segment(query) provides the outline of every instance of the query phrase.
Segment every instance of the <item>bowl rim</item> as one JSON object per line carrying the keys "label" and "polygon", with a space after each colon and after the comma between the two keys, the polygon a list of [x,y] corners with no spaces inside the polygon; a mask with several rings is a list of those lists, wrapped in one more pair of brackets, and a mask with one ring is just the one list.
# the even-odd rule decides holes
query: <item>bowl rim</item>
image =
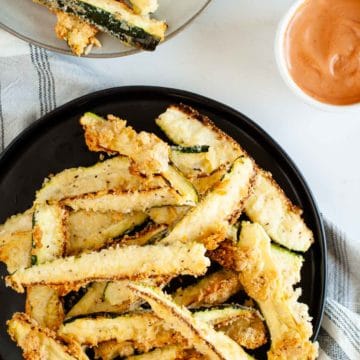
{"label": "bowl rim", "polygon": [[278,25],[275,37],[274,50],[276,63],[280,74],[283,80],[291,91],[309,105],[323,111],[340,113],[347,112],[352,112],[360,110],[360,102],[344,105],[338,105],[322,102],[314,98],[308,94],[298,86],[292,77],[289,71],[285,57],[284,37],[290,22],[294,17],[296,12],[303,4],[310,0],[296,0],[285,13],[281,19]]}
{"label": "bowl rim", "polygon": [[[0,28],[22,40],[30,44],[49,50],[53,52],[75,57],[78,58],[99,58],[103,59],[110,58],[118,58],[127,56],[139,53],[144,51],[140,49],[132,48],[122,52],[114,52],[105,54],[101,54],[91,53],[78,56],[72,53],[70,49],[62,49],[52,45],[47,44],[37,40],[31,38],[11,28],[4,24],[0,20]],[[206,0],[205,4],[196,12],[183,24],[180,27],[166,35],[165,40],[159,44],[159,46],[171,39],[183,30],[189,25],[205,10],[212,0]]]}

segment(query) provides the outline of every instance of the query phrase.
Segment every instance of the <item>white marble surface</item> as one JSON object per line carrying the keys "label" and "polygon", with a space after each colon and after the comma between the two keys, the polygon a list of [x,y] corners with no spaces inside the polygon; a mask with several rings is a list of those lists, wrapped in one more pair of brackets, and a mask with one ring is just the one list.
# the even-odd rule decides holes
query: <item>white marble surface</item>
{"label": "white marble surface", "polygon": [[328,113],[310,107],[294,96],[282,81],[275,64],[273,48],[277,24],[282,16],[291,4],[292,0],[213,0],[207,9],[185,30],[170,41],[160,46],[155,53],[142,53],[124,58],[102,60],[66,58],[66,61],[78,63],[87,66],[90,72],[94,70],[108,80],[109,86],[118,85],[155,85],[173,87],[192,91],[215,99],[231,106],[244,113],[265,129],[287,152],[299,167],[311,188],[323,214],[350,235],[354,241],[360,242],[359,212],[360,194],[360,114]]}

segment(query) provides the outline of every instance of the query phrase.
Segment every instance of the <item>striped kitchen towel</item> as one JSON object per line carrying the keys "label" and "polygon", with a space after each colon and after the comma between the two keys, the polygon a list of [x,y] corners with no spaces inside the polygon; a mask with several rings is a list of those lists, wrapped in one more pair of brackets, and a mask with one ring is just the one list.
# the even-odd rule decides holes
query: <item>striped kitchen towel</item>
{"label": "striped kitchen towel", "polygon": [[[108,87],[122,85],[108,74],[96,74],[87,66],[80,66],[78,60],[70,57],[57,56],[37,47],[26,44],[0,31],[0,49],[11,48],[12,52],[5,57],[0,55],[0,150],[4,149],[14,137],[35,120],[60,105],[72,99],[90,92]],[[326,359],[353,360],[360,360],[360,272],[356,269],[360,256],[360,249],[332,224],[326,222],[326,231],[328,242],[328,291],[324,317],[318,340],[320,344],[320,358]]]}

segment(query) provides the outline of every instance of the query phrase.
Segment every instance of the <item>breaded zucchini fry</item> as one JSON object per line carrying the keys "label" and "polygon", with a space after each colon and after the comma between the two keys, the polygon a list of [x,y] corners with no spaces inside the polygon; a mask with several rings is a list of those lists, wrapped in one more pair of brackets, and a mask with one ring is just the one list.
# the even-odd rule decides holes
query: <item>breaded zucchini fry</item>
{"label": "breaded zucchini fry", "polygon": [[56,11],[57,21],[55,28],[55,33],[58,38],[67,42],[68,45],[74,54],[78,56],[89,53],[93,46],[101,47],[101,43],[96,37],[98,30],[93,26],[85,22],[79,18],[71,14],[60,11]]}
{"label": "breaded zucchini fry", "polygon": [[133,7],[135,12],[139,14],[146,15],[151,14],[149,13],[154,13],[157,9],[159,5],[158,2],[158,0],[130,0],[130,2]]}
{"label": "breaded zucchini fry", "polygon": [[5,263],[7,267],[8,273],[12,273],[20,268],[24,268],[30,266],[31,262],[31,258],[30,254],[32,245],[32,234],[31,230],[28,231],[11,233],[10,241],[0,247],[0,261]]}
{"label": "breaded zucchini fry", "polygon": [[154,347],[160,347],[175,341],[186,346],[186,342],[181,335],[164,328],[163,323],[152,311],[140,311],[126,314],[113,318],[102,317],[88,318],[80,318],[64,324],[59,330],[59,334],[65,339],[72,339],[81,344],[91,346],[95,346],[102,342],[113,340],[126,345],[127,340],[133,342],[133,348],[142,351],[148,351]]}
{"label": "breaded zucchini fry", "polygon": [[12,318],[12,319],[7,322],[8,331],[13,341],[17,342],[18,346],[22,348],[23,352],[24,358],[30,360],[50,359],[67,360],[88,360],[87,356],[77,344],[72,342],[68,345],[65,344],[57,338],[55,333],[46,328],[42,328],[33,320],[25,314],[21,313],[15,313]]}
{"label": "breaded zucchini fry", "polygon": [[[33,246],[31,251],[32,261],[32,265],[44,263],[62,257],[65,253],[68,240],[68,233],[66,225],[68,214],[64,208],[58,205],[52,205],[43,204],[35,206],[33,217],[33,229],[32,240]],[[27,288],[25,312],[40,325],[55,330],[59,327],[63,320],[64,316],[63,306],[57,290],[46,286],[38,285]]]}
{"label": "breaded zucchini fry", "polygon": [[247,215],[251,221],[261,224],[270,237],[276,242],[292,250],[306,252],[314,241],[312,232],[305,224],[301,217],[303,211],[292,204],[283,191],[275,181],[270,173],[260,169],[255,179],[253,192],[250,196],[246,204],[245,209]]}
{"label": "breaded zucchini fry", "polygon": [[95,281],[134,280],[163,275],[174,276],[185,274],[196,276],[201,275],[205,272],[210,263],[205,256],[205,248],[202,244],[194,243],[186,244],[134,246],[110,248],[97,252],[82,254],[77,257],[68,257],[32,267],[27,269],[21,269],[12,275],[6,277],[6,284],[19,292],[23,292],[25,287],[34,285],[45,284],[49,286],[59,286],[71,290],[80,285]]}
{"label": "breaded zucchini fry", "polygon": [[45,180],[43,186],[36,194],[36,203],[43,203],[47,201],[54,202],[73,197],[79,197],[86,194],[92,194],[100,192],[106,193],[111,190],[126,191],[145,190],[164,187],[168,186],[167,182],[160,176],[153,176],[150,178],[146,178],[131,173],[129,169],[131,162],[128,158],[118,156],[98,163],[89,167],[82,167],[67,169]]}
{"label": "breaded zucchini fry", "polygon": [[111,211],[103,213],[83,210],[75,211],[70,212],[67,224],[69,233],[69,242],[67,251],[67,255],[74,255],[86,251],[98,250],[113,242],[114,239],[119,237],[132,230],[134,227],[144,223],[148,218],[146,214],[140,212],[136,213],[125,214]]}
{"label": "breaded zucchini fry", "polygon": [[234,163],[231,169],[223,178],[200,202],[197,206],[193,208],[177,223],[169,234],[162,242],[166,243],[170,243],[178,241],[194,241],[203,242],[209,250],[216,248],[219,242],[223,241],[226,236],[229,221],[231,222],[233,217],[237,217],[242,208],[242,205],[248,196],[251,188],[251,183],[254,173],[253,161],[246,159],[240,157]]}
{"label": "breaded zucchini fry", "polygon": [[173,299],[176,304],[190,308],[194,308],[203,306],[216,305],[224,303],[233,295],[239,291],[242,287],[237,273],[233,271],[223,269],[205,277],[197,283],[189,286],[184,289],[180,288],[172,295]]}
{"label": "breaded zucchini fry", "polygon": [[161,224],[172,225],[176,223],[182,219],[189,210],[191,208],[188,206],[163,206],[161,207],[154,207],[148,210],[147,212],[152,220],[157,224]]}
{"label": "breaded zucchini fry", "polygon": [[174,205],[187,205],[187,200],[182,197],[176,190],[168,186],[166,187],[157,187],[152,189],[128,191],[118,191],[116,190],[105,193],[101,192],[97,193],[82,195],[78,197],[69,198],[62,200],[62,204],[66,205],[77,211],[82,210],[104,212],[112,211],[125,213],[136,212],[142,212],[147,210],[152,207]]}
{"label": "breaded zucchini fry", "polygon": [[100,313],[122,313],[130,310],[131,305],[129,301],[117,304],[111,304],[106,300],[104,296],[107,283],[105,282],[95,282],[88,287],[85,294],[69,311],[65,317],[66,320],[80,316],[86,315],[90,315]]}
{"label": "breaded zucchini fry", "polygon": [[198,351],[210,359],[225,360],[232,360],[249,359],[249,355],[237,343],[221,332],[217,332],[209,325],[194,318],[186,308],[180,307],[173,302],[170,297],[165,294],[158,289],[148,287],[140,284],[130,283],[129,287],[137,296],[141,297],[149,303],[156,315],[163,319],[166,324],[172,329],[178,332],[187,339],[190,345],[194,347]]}
{"label": "breaded zucchini fry", "polygon": [[167,170],[169,162],[169,153],[170,149],[168,144],[163,141],[154,134],[146,132],[137,133],[132,127],[128,126],[126,121],[112,115],[108,115],[107,119],[102,118],[93,113],[88,112],[83,115],[80,122],[84,129],[86,143],[90,151],[104,151],[110,153],[118,153],[129,157],[135,162],[135,166],[140,173],[148,174],[161,173]]}
{"label": "breaded zucchini fry", "polygon": [[[258,304],[270,330],[271,342],[271,347],[267,357],[270,359],[315,359],[317,356],[318,345],[309,341],[312,334],[312,328],[307,306],[297,302],[298,293],[294,290],[290,291],[289,287],[285,285],[282,273],[270,251],[270,239],[260,225],[243,222],[240,237],[239,245],[240,249],[249,255],[248,259],[243,260],[249,264],[249,268],[244,264],[243,273],[240,277],[246,291],[251,293],[253,298]],[[260,281],[261,277],[257,276],[259,274],[264,274],[262,286],[268,291],[265,292],[259,291]],[[253,255],[253,251],[259,252],[257,263]],[[255,277],[255,281],[250,279]]]}
{"label": "breaded zucchini fry", "polygon": [[0,225],[0,248],[13,240],[12,235],[16,236],[20,233],[28,232],[32,230],[32,219],[33,209],[29,209],[23,213],[18,214],[10,217],[6,220],[4,224]]}
{"label": "breaded zucchini fry", "polygon": [[224,164],[232,164],[240,155],[245,155],[245,153],[234,140],[215,126],[210,119],[199,114],[196,110],[184,105],[172,105],[162,114],[156,119],[156,123],[173,143],[183,146],[208,145],[211,155],[212,163],[215,169]]}

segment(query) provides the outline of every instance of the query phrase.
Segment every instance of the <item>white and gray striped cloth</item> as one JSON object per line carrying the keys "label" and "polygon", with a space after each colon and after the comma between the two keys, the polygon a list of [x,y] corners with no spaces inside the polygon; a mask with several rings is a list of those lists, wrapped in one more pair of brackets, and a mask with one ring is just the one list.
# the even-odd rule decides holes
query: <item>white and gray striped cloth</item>
{"label": "white and gray striped cloth", "polygon": [[[35,120],[60,105],[70,100],[87,93],[109,87],[123,85],[109,70],[100,74],[95,72],[88,61],[67,57],[55,55],[44,50],[17,40],[11,36],[7,35],[0,30],[0,49],[10,49],[6,55],[0,55],[0,151],[4,149],[14,137]],[[321,347],[320,358],[360,360],[360,272],[356,269],[360,256],[360,249],[332,224],[326,222],[326,227],[328,251],[328,291],[324,318],[318,339]]]}

